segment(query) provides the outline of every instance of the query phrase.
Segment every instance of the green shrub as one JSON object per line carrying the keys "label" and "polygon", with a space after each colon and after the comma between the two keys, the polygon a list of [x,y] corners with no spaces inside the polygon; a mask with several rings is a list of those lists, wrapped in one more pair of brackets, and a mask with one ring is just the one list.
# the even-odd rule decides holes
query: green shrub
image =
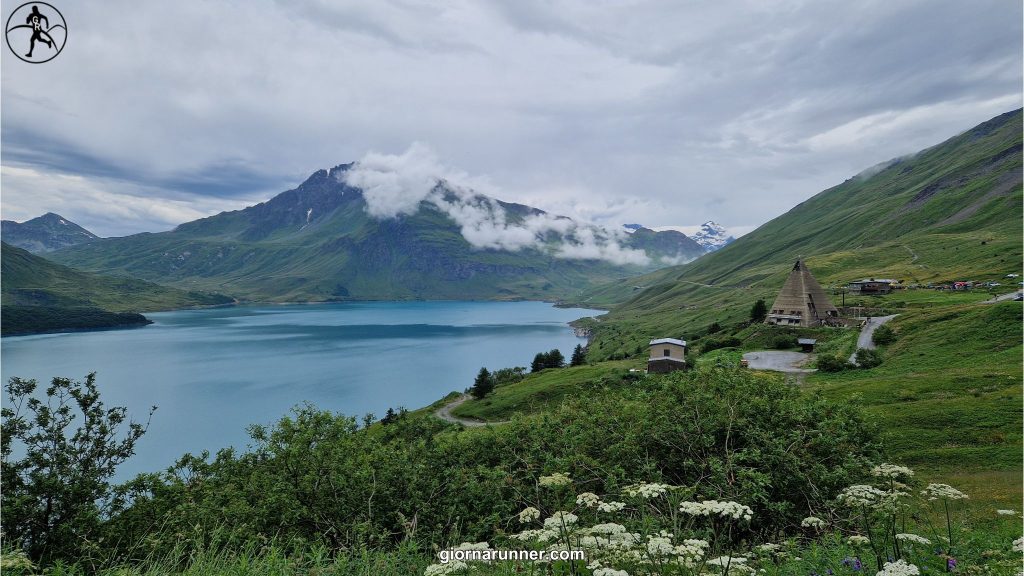
{"label": "green shrub", "polygon": [[847,361],[837,356],[826,354],[817,356],[816,367],[823,372],[829,372],[831,373],[840,372],[848,369],[852,367]]}
{"label": "green shrub", "polygon": [[723,348],[732,347],[738,347],[742,346],[742,342],[739,338],[732,336],[725,336],[718,338],[708,338],[703,341],[701,345],[701,352],[704,353]]}
{"label": "green shrub", "polygon": [[882,362],[882,356],[878,350],[872,349],[861,348],[857,350],[855,357],[857,368],[868,369],[879,366]]}
{"label": "green shrub", "polygon": [[[200,546],[229,548],[264,539],[323,545],[332,550],[393,546],[405,539],[421,546],[490,539],[498,532],[516,529],[521,496],[535,492],[538,472],[567,471],[597,494],[643,480],[702,486],[701,497],[742,499],[757,513],[747,535],[782,530],[832,499],[877,453],[876,431],[849,405],[801,395],[782,381],[739,370],[710,370],[643,378],[627,388],[600,389],[534,417],[514,419],[509,424],[459,433],[451,425],[430,417],[404,418],[368,433],[352,418],[303,407],[271,428],[252,427],[252,451],[240,454],[225,449],[214,458],[185,456],[168,472],[140,477],[127,487],[108,524],[107,542],[140,543],[134,554],[162,556],[180,548],[185,555]],[[182,537],[158,537],[156,530]]]}
{"label": "green shrub", "polygon": [[781,334],[773,337],[769,342],[769,346],[774,349],[787,349],[796,347],[798,344],[798,340],[795,335],[785,334]]}
{"label": "green shrub", "polygon": [[878,346],[884,346],[893,343],[896,339],[896,333],[887,324],[883,324],[875,329],[872,338],[873,343]]}

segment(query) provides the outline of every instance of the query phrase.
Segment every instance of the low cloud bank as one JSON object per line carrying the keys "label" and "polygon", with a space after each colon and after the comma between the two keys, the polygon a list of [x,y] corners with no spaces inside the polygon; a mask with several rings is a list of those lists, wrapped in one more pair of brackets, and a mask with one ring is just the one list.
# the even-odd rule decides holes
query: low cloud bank
{"label": "low cloud bank", "polygon": [[369,152],[351,168],[339,176],[346,184],[362,189],[368,215],[381,219],[415,214],[425,202],[443,212],[460,226],[462,236],[475,248],[515,251],[531,248],[546,251],[559,258],[570,259],[597,259],[620,265],[628,264],[647,265],[652,261],[643,251],[623,246],[626,233],[541,212],[510,218],[506,210],[493,198],[494,188],[489,182],[443,165],[429,147],[416,142],[400,156]]}

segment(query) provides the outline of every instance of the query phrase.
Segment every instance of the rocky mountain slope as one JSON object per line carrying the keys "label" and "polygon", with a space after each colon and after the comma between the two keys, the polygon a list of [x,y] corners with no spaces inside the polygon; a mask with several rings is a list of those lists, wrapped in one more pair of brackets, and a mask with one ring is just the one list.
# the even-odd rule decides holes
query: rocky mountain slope
{"label": "rocky mountain slope", "polygon": [[36,253],[45,253],[65,247],[90,242],[100,237],[69,220],[57,214],[51,212],[21,223],[10,220],[3,220],[0,224],[0,239],[9,244]]}
{"label": "rocky mountain slope", "polygon": [[698,257],[704,250],[683,234],[647,230],[630,235],[592,228],[527,206],[502,202],[438,182],[429,202],[423,201],[415,212],[384,217],[372,215],[363,190],[345,183],[351,163],[315,173],[299,186],[255,206],[186,223],[169,232],[105,239],[56,251],[50,256],[63,264],[96,272],[128,275],[188,289],[203,289],[259,301],[321,301],[355,299],[560,299],[576,296],[584,288]]}

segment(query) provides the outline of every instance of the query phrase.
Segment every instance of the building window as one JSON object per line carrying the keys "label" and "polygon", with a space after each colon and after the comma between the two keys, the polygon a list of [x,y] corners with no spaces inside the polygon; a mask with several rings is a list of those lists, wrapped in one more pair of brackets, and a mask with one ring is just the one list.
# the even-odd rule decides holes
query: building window
{"label": "building window", "polygon": [[664,349],[663,352],[663,356],[665,357],[669,357],[670,355],[670,350],[668,349]]}

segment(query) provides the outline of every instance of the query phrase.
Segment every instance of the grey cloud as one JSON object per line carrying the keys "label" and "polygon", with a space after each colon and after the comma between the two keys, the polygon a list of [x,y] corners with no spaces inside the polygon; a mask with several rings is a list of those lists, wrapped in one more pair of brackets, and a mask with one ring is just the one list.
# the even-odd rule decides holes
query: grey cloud
{"label": "grey cloud", "polygon": [[[665,0],[465,3],[409,0],[338,4],[323,0],[178,3],[114,0],[98,5],[75,3],[61,8],[72,29],[67,50],[47,65],[28,66],[2,51],[3,164],[112,182],[121,191],[145,190],[157,204],[191,198],[231,201],[288,189],[315,169],[361,158],[366,150],[402,151],[415,141],[429,142],[442,158],[470,173],[485,175],[509,200],[612,225],[627,221],[653,226],[694,225],[712,219],[728,227],[749,229],[815,193],[880,162],[924,148],[999,113],[1021,106],[1021,4],[1002,1],[755,1],[693,4]],[[33,190],[5,183],[2,209],[28,205]],[[110,28],[112,13],[127,19],[114,35]]]}

